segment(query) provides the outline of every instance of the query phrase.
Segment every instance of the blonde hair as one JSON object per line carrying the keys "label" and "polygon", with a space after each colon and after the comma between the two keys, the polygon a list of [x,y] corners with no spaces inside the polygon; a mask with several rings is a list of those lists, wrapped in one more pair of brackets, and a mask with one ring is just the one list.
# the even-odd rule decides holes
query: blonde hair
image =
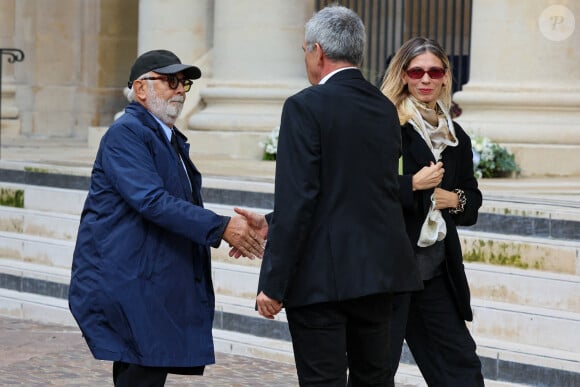
{"label": "blonde hair", "polygon": [[[408,90],[408,86],[403,82],[403,72],[407,70],[410,63],[414,58],[426,52],[430,52],[439,58],[447,72],[451,75],[451,64],[445,51],[438,42],[432,39],[421,37],[415,37],[405,42],[394,55],[387,69],[380,89],[394,104],[397,109],[401,125],[406,124],[413,114],[405,107],[404,101],[410,94]],[[443,104],[448,112],[451,106],[452,77],[449,74],[447,81],[441,89],[441,93],[438,98]]]}

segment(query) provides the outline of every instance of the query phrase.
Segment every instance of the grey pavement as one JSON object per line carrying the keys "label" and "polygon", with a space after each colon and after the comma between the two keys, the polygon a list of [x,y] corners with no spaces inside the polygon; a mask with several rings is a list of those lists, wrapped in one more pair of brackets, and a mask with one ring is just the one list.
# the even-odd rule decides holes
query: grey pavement
{"label": "grey pavement", "polygon": [[[24,386],[29,387],[52,386],[77,386],[81,387],[112,386],[112,362],[95,360],[89,350],[79,330],[75,327],[29,321],[0,316],[0,386]],[[216,353],[216,364],[207,366],[203,376],[168,375],[166,386],[171,387],[195,386],[200,387],[289,387],[298,385],[295,366],[291,364],[217,352]],[[396,387],[413,387],[404,383]]]}
{"label": "grey pavement", "polygon": [[[5,386],[112,386],[111,370],[112,362],[94,360],[78,329],[74,327],[40,323],[4,317],[0,317],[0,385]],[[187,386],[212,387],[225,386],[297,386],[296,372],[294,365],[216,352],[216,364],[207,367],[204,376],[169,375],[166,385],[170,387]]]}

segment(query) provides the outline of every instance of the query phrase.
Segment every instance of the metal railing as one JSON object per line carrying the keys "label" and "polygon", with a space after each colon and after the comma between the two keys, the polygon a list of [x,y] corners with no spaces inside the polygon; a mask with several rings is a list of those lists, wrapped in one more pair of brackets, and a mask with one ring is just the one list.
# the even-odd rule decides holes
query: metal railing
{"label": "metal railing", "polygon": [[367,31],[367,45],[362,70],[368,80],[379,86],[389,61],[399,47],[407,40],[416,36],[423,36],[437,40],[445,49],[449,55],[453,76],[453,91],[459,91],[469,78],[469,65],[472,0],[317,0],[315,5],[317,10],[334,3],[345,6],[355,11],[360,16],[364,23]]}
{"label": "metal railing", "polygon": [[9,59],[7,59],[9,63],[20,62],[24,60],[24,54],[22,50],[14,48],[0,48],[0,159],[1,157],[1,131],[2,109],[2,73],[3,55],[7,55]]}

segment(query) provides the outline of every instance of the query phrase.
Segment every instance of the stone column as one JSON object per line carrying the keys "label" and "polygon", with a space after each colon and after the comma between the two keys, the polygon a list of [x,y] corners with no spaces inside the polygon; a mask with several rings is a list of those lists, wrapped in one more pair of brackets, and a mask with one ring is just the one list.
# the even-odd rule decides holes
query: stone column
{"label": "stone column", "polygon": [[192,152],[226,156],[235,158],[260,159],[262,154],[259,142],[279,123],[282,104],[288,96],[308,85],[305,73],[301,46],[303,42],[304,24],[313,9],[311,1],[262,0],[215,0],[215,12],[213,73],[200,93],[206,108],[191,117],[189,123]]}
{"label": "stone column", "polygon": [[[209,33],[212,21],[212,8],[209,0],[173,0],[169,2],[161,0],[139,0],[139,17],[138,54],[155,49],[166,49],[175,53],[184,63],[197,65],[202,71],[202,79],[208,76],[208,55],[210,37]],[[187,129],[187,117],[200,102],[199,89],[203,84],[201,80],[195,82],[187,96],[185,105],[181,116],[175,125],[182,129]]]}
{"label": "stone column", "polygon": [[[10,137],[16,137],[20,132],[20,125],[19,110],[15,103],[16,88],[14,74],[14,66],[19,64],[10,64],[7,60],[8,56],[3,54],[0,58],[2,61],[2,72],[0,81],[2,82],[1,99],[1,112],[2,118],[0,122],[0,131],[3,140]],[[0,0],[0,48],[15,48],[13,36],[15,25],[15,0]]]}
{"label": "stone column", "polygon": [[505,144],[514,151],[517,160],[522,167],[524,175],[580,175],[580,30],[575,24],[580,19],[580,3],[576,1],[560,1],[558,6],[552,6],[553,1],[547,0],[474,0],[471,39],[470,79],[461,92],[455,93],[454,100],[463,108],[463,113],[457,120],[467,129]]}

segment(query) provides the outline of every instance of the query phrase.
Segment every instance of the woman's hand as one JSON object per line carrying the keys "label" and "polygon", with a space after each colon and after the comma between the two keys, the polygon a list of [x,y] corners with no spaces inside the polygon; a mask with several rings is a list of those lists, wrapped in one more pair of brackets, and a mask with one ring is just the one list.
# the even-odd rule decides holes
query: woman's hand
{"label": "woman's hand", "polygon": [[448,191],[440,188],[435,188],[434,193],[435,205],[435,209],[439,210],[449,208],[457,208],[459,204],[459,199],[458,194],[452,191]]}
{"label": "woman's hand", "polygon": [[412,180],[412,184],[413,190],[425,190],[433,188],[438,186],[441,182],[443,178],[445,170],[443,168],[443,163],[438,161],[435,165],[432,161],[430,166],[426,166],[413,175]]}

